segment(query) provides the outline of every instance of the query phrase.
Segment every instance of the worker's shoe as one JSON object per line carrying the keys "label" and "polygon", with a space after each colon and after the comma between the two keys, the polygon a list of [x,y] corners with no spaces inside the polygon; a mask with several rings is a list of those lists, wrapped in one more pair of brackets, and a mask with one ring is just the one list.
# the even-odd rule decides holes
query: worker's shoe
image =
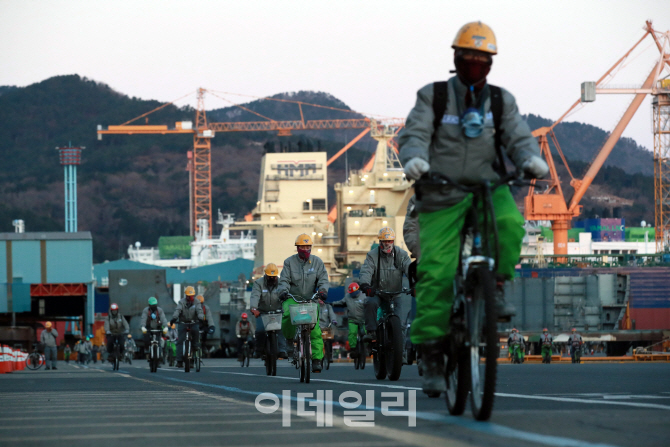
{"label": "worker's shoe", "polygon": [[179,361],[176,363],[176,367],[179,368],[183,368],[183,361]]}
{"label": "worker's shoe", "polygon": [[313,359],[312,362],[312,372],[316,373],[320,373],[322,369],[322,361],[317,359]]}
{"label": "worker's shoe", "polygon": [[367,333],[363,336],[362,340],[365,342],[369,342],[368,343],[376,341],[376,337],[371,333]]}
{"label": "worker's shoe", "polygon": [[495,303],[496,311],[498,318],[498,322],[509,322],[512,317],[516,315],[516,309],[512,304],[505,301],[504,286],[504,279],[498,279],[496,284],[495,299]]}
{"label": "worker's shoe", "polygon": [[445,371],[445,364],[442,340],[432,340],[421,345],[422,391],[430,397],[437,397],[441,392],[446,392]]}
{"label": "worker's shoe", "polygon": [[[45,370],[49,370],[52,368],[47,366],[45,369]],[[573,362],[574,364],[574,359]]]}
{"label": "worker's shoe", "polygon": [[351,359],[355,359],[358,358],[358,352],[357,350],[353,350],[349,352],[349,356]]}
{"label": "worker's shoe", "polygon": [[57,370],[57,368],[58,367],[54,366],[50,369],[55,370]]}
{"label": "worker's shoe", "polygon": [[146,359],[149,363],[151,361],[150,354],[146,354]]}

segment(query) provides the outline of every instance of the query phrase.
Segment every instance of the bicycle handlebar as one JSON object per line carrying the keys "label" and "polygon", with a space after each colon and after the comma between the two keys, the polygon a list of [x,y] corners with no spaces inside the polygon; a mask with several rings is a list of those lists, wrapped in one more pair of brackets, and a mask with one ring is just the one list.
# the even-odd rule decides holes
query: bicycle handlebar
{"label": "bicycle handlebar", "polygon": [[318,304],[318,299],[314,299],[318,294],[319,293],[314,293],[311,298],[304,300],[303,300],[301,296],[295,296],[289,293],[287,295],[288,297],[293,299],[296,303],[303,304],[309,303],[312,302],[317,302]]}
{"label": "bicycle handlebar", "polygon": [[402,290],[400,291],[396,291],[392,292],[388,291],[384,291],[380,290],[376,292],[379,295],[393,295],[406,294],[410,294],[412,290],[411,288],[402,288]]}
{"label": "bicycle handlebar", "polygon": [[480,192],[482,188],[488,188],[492,191],[503,185],[516,186],[534,186],[533,180],[525,179],[515,171],[510,173],[495,181],[491,182],[486,180],[474,185],[468,185],[460,184],[444,174],[433,172],[429,174],[425,174],[415,182],[414,187],[420,189],[425,186],[431,187],[451,186],[465,193],[475,193]]}

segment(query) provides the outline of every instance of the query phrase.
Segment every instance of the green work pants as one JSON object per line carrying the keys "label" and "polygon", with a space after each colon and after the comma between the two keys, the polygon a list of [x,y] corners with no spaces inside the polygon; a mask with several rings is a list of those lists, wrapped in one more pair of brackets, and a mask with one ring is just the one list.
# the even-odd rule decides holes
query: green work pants
{"label": "green work pants", "polygon": [[[411,341],[416,345],[432,340],[439,339],[449,334],[450,315],[454,299],[453,285],[459,261],[460,236],[466,216],[472,202],[472,194],[454,206],[430,213],[419,213],[421,259],[418,266],[418,281],[416,289],[416,317],[411,326]],[[513,278],[515,267],[519,260],[522,240],[525,233],[523,226],[524,221],[507,186],[496,188],[492,196],[499,236],[499,264],[496,272],[508,279]]]}
{"label": "green work pants", "polygon": [[544,360],[545,356],[547,356],[551,357],[552,353],[552,350],[550,345],[543,345],[541,348],[541,356]]}
{"label": "green work pants", "polygon": [[357,345],[357,336],[359,328],[359,325],[350,321],[349,320],[348,327],[349,330],[348,339],[350,350],[352,350],[356,349]]}
{"label": "green work pants", "polygon": [[[281,330],[287,341],[287,342],[291,343],[295,335],[296,327],[291,323],[289,305],[293,304],[297,304],[293,299],[289,298],[282,305],[283,311],[282,322],[282,326]],[[318,319],[318,312],[317,314],[317,320],[315,326],[310,333],[312,358],[320,361],[324,355],[324,347],[321,330]]]}

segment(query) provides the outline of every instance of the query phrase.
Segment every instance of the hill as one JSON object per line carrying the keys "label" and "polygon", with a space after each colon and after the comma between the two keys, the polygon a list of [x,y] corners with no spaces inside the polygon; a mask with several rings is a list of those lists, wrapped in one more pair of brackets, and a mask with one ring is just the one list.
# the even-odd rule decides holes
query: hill
{"label": "hill", "polygon": [[[97,140],[96,126],[122,123],[159,106],[160,102],[128,97],[104,84],[75,75],[55,77],[26,87],[0,87],[0,196],[0,231],[13,231],[12,219],[23,218],[26,222],[26,231],[56,231],[63,228],[63,174],[54,147],[72,144],[86,147],[78,173],[79,229],[93,232],[95,262],[125,257],[128,245],[140,240],[144,246],[156,245],[159,236],[188,235],[188,175],[186,171],[186,151],[191,150],[192,138],[188,135],[116,135]],[[218,133],[212,144],[212,206],[241,217],[252,209],[257,199],[260,159],[265,151],[300,150],[324,150],[331,156],[361,131],[300,132],[290,137],[280,137],[272,133]],[[596,180],[602,192],[632,198],[636,204],[623,210],[627,218],[652,220],[654,208],[646,203],[650,184],[651,155],[630,141],[621,141],[608,161],[615,165],[602,171]],[[269,118],[280,120],[300,118],[300,108],[293,101],[318,104],[323,107],[302,106],[305,119],[333,119],[357,117],[345,103],[322,91],[276,94],[273,101],[259,100],[244,104],[245,108]],[[605,132],[592,126],[567,123],[555,129],[568,158],[587,163],[603,141]],[[192,108],[169,105],[148,117],[148,124],[172,124],[177,121],[193,121],[195,113]],[[208,121],[258,121],[259,116],[235,106],[208,111]],[[348,163],[351,168],[362,167],[377,143],[367,136],[348,152]],[[329,183],[345,180],[343,156],[329,168]],[[527,120],[533,129],[549,121],[530,115]],[[567,173],[561,170],[563,179],[568,179]]]}

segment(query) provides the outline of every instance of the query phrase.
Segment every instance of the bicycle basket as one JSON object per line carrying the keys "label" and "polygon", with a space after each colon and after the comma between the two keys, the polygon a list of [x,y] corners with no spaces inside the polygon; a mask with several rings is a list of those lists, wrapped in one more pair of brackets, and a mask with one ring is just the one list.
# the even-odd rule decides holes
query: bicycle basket
{"label": "bicycle basket", "polygon": [[318,307],[316,303],[310,303],[306,304],[289,305],[289,307],[291,322],[294,325],[309,324],[313,324],[317,322]]}
{"label": "bicycle basket", "polygon": [[281,330],[281,324],[282,316],[281,312],[276,314],[260,314],[266,331],[270,331]]}

